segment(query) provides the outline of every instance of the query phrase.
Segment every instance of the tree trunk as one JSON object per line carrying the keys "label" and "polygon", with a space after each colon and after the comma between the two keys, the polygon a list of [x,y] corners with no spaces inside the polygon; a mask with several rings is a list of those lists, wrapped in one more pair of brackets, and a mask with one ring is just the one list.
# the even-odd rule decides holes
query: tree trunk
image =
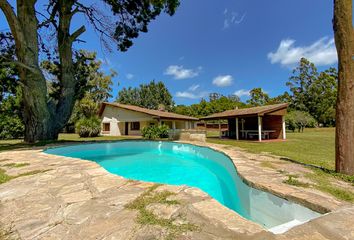
{"label": "tree trunk", "polygon": [[59,26],[57,30],[58,38],[58,48],[60,63],[60,73],[58,79],[60,83],[60,99],[49,99],[48,96],[46,80],[39,66],[38,27],[38,21],[36,17],[35,5],[38,0],[17,0],[17,15],[7,0],[0,0],[0,8],[4,13],[9,25],[15,40],[16,49],[16,53],[18,60],[16,63],[19,70],[19,76],[23,93],[24,116],[25,130],[25,142],[31,143],[43,140],[54,140],[58,138],[58,134],[68,121],[71,115],[75,100],[76,88],[76,83],[74,74],[72,54],[72,44],[85,30],[84,25],[70,35],[70,25],[72,17],[75,12],[72,11],[74,0],[59,0],[54,3],[53,11],[58,9],[59,17]]}
{"label": "tree trunk", "polygon": [[19,75],[23,92],[24,115],[25,131],[25,141],[31,143],[39,140],[52,139],[55,137],[48,127],[51,123],[51,115],[48,109],[47,100],[47,91],[46,80],[38,64],[38,55],[39,51],[38,44],[38,37],[37,28],[38,22],[35,13],[35,1],[31,0],[17,0],[17,13],[19,25],[24,38],[21,44],[19,44],[21,47],[17,49],[17,54],[19,61],[30,68],[30,69],[19,66]]}
{"label": "tree trunk", "polygon": [[336,114],[336,142],[335,146],[336,150],[336,171],[341,173],[353,175],[354,173],[354,108],[354,34],[352,22],[352,0],[334,0],[334,11],[333,26],[336,46],[338,54],[338,90]]}

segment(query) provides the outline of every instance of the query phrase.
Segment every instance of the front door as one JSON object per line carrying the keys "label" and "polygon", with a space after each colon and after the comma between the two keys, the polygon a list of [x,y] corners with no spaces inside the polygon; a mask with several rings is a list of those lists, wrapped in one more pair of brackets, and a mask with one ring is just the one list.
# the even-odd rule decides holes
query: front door
{"label": "front door", "polygon": [[125,135],[128,135],[129,133],[129,128],[128,130],[129,124],[128,122],[125,122]]}

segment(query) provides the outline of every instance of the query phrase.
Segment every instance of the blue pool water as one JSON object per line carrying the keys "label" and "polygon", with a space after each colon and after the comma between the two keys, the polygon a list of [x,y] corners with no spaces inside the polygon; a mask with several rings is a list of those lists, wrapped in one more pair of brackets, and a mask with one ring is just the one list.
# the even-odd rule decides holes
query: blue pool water
{"label": "blue pool water", "polygon": [[[225,206],[235,211],[245,218],[258,223],[269,229],[274,229],[280,232],[289,225],[297,225],[319,216],[319,214],[302,206],[277,197],[275,195],[252,188],[247,185],[240,179],[234,166],[229,157],[221,153],[208,148],[193,145],[170,142],[144,141],[118,141],[120,142],[90,144],[86,144],[47,149],[45,153],[90,160],[96,162],[110,172],[130,179],[175,185],[186,185],[198,188],[205,192]],[[281,230],[277,230],[280,226]]]}

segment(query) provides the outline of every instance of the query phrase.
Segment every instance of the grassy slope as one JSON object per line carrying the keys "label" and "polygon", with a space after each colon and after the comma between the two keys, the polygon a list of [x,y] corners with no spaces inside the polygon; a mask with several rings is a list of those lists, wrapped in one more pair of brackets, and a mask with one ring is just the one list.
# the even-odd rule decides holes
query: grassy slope
{"label": "grassy slope", "polygon": [[[299,162],[316,165],[332,170],[334,169],[334,163],[335,155],[334,154],[335,128],[321,128],[319,129],[305,129],[305,133],[287,133],[287,142],[265,142],[261,143],[257,142],[228,140],[220,139],[213,137],[208,138],[208,142],[226,144],[236,146],[247,150],[248,151],[255,153],[267,152],[276,155],[286,157]],[[211,133],[211,136],[215,136],[215,133]]]}

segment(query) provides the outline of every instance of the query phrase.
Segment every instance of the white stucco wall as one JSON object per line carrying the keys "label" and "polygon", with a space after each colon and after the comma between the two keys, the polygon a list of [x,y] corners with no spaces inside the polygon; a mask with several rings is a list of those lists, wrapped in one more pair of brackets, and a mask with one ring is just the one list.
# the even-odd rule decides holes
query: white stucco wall
{"label": "white stucco wall", "polygon": [[[140,129],[146,126],[150,126],[150,123],[158,124],[157,119],[152,116],[147,114],[110,106],[106,105],[104,110],[101,116],[101,120],[102,124],[105,123],[110,123],[110,131],[108,132],[101,131],[102,135],[114,136],[118,136],[125,135],[125,123],[128,122],[128,135],[137,135],[137,136],[141,135],[141,130],[130,130],[130,122],[140,122]],[[167,125],[172,129],[173,125],[172,122],[175,121],[175,125],[176,129],[189,129],[194,127],[193,121],[173,120],[163,119],[160,121]]]}

